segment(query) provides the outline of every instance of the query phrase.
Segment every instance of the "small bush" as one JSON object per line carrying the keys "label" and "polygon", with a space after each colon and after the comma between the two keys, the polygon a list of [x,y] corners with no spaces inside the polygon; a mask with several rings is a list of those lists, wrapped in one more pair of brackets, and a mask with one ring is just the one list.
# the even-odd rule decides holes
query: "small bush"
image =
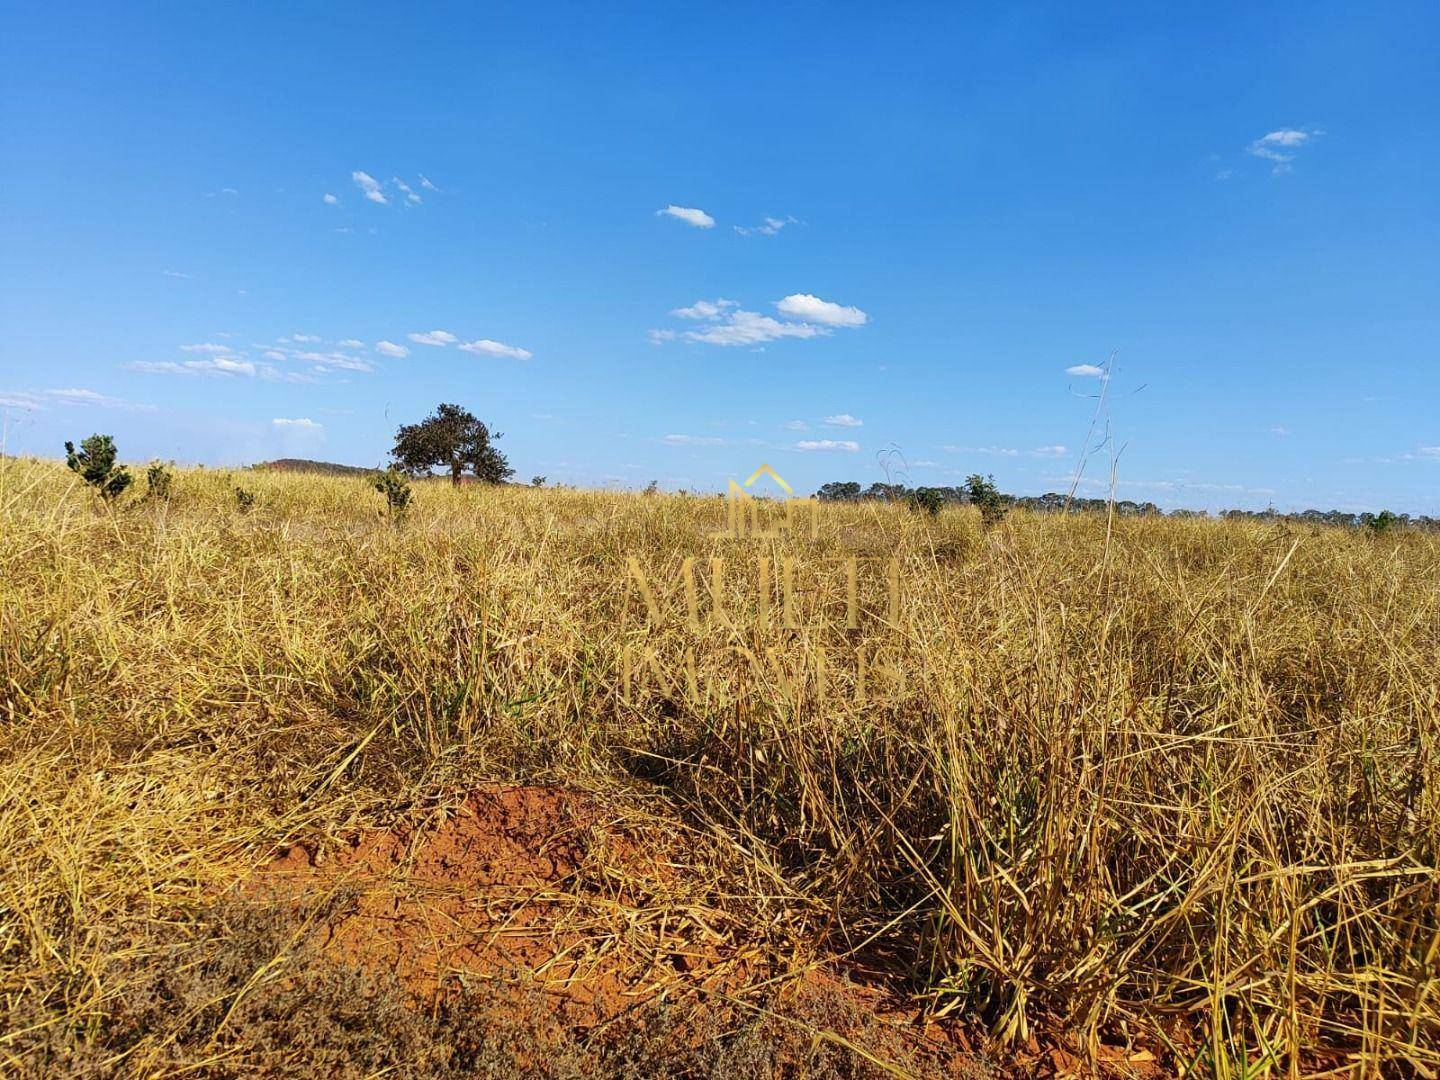
{"label": "small bush", "polygon": [[547,477],[542,475],[538,475],[532,477],[530,482],[531,486],[536,488],[543,487],[547,481]]}
{"label": "small bush", "polygon": [[154,461],[149,466],[146,473],[147,486],[146,495],[146,500],[167,501],[171,498],[173,483],[173,473],[167,464],[159,461]]}
{"label": "small bush", "polygon": [[1010,498],[999,491],[994,482],[993,476],[984,476],[973,474],[967,478],[964,487],[971,503],[977,506],[980,511],[983,525],[990,528],[1003,520],[1009,510]]}
{"label": "small bush", "polygon": [[1403,524],[1403,518],[1386,509],[1374,516],[1366,515],[1365,525],[1373,535],[1382,535],[1399,530]]}
{"label": "small bush", "polygon": [[658,481],[652,479],[643,490],[643,494],[647,496],[657,495],[660,491]]}
{"label": "small bush", "polygon": [[242,488],[237,487],[234,492],[237,509],[242,513],[248,513],[253,507],[255,503],[255,494]]}
{"label": "small bush", "polygon": [[906,498],[907,504],[912,511],[925,513],[932,517],[938,517],[943,507],[944,499],[942,492],[936,488],[928,487],[922,487],[909,492]]}
{"label": "small bush", "polygon": [[76,450],[73,442],[65,442],[67,466],[75,472],[107,502],[114,501],[132,482],[132,476],[124,467],[116,465],[117,450],[112,437],[108,435],[93,434],[82,441],[80,451]]}
{"label": "small bush", "polygon": [[388,513],[392,521],[398,521],[404,517],[413,493],[408,476],[400,469],[392,465],[376,477],[373,487],[384,496]]}

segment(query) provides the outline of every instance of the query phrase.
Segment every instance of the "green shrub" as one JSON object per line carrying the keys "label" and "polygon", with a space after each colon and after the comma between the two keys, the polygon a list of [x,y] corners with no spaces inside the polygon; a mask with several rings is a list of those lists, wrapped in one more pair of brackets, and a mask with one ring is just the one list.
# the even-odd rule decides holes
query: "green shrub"
{"label": "green shrub", "polygon": [[1404,525],[1404,519],[1385,508],[1377,515],[1362,515],[1366,526],[1373,535],[1381,535],[1397,531]]}
{"label": "green shrub", "polygon": [[907,504],[912,511],[925,513],[932,517],[938,517],[943,507],[944,497],[940,490],[932,487],[920,487],[908,493],[906,497]]}
{"label": "green shrub", "polygon": [[393,465],[376,477],[373,487],[385,497],[388,514],[393,521],[398,521],[404,516],[412,496],[412,490],[408,476],[399,468]]}
{"label": "green shrub", "polygon": [[146,493],[146,500],[157,500],[170,501],[173,483],[173,472],[165,462],[153,461],[149,466],[146,473],[147,488]]}
{"label": "green shrub", "polygon": [[125,467],[116,465],[117,452],[112,436],[93,434],[82,441],[80,451],[76,450],[73,442],[65,442],[68,467],[75,472],[107,502],[114,500],[128,488],[133,478]]}
{"label": "green shrub", "polygon": [[255,503],[255,495],[251,492],[245,489],[237,487],[234,492],[237,508],[241,513],[248,513],[253,507]]}
{"label": "green shrub", "polygon": [[973,474],[967,478],[964,487],[971,503],[977,506],[980,511],[983,525],[987,527],[994,526],[1004,519],[1008,511],[1011,498],[999,491],[994,482],[993,476],[982,476],[978,474]]}

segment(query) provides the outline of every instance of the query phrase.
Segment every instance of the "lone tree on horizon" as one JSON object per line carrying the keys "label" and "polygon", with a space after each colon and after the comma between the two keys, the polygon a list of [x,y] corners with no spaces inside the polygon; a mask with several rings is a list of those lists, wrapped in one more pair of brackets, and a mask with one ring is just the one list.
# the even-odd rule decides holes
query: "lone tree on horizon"
{"label": "lone tree on horizon", "polygon": [[460,486],[462,474],[468,470],[481,482],[502,483],[514,473],[504,456],[493,443],[503,436],[500,432],[491,433],[486,425],[467,410],[453,404],[440,404],[433,415],[416,424],[402,425],[398,430],[392,456],[401,469],[412,475],[428,474],[435,466],[448,469],[454,486]]}

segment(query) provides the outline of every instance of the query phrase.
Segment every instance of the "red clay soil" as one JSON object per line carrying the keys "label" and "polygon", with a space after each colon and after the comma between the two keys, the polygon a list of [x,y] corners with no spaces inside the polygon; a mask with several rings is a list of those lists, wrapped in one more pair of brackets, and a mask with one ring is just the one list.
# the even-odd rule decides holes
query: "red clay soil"
{"label": "red clay soil", "polygon": [[[317,853],[297,844],[265,867],[248,887],[319,910],[333,894],[353,895],[333,920],[317,923],[316,934],[326,956],[374,972],[392,973],[418,998],[431,1000],[450,989],[488,979],[526,978],[552,998],[557,1024],[589,1029],[665,991],[672,1000],[710,991],[734,998],[778,975],[746,927],[703,901],[707,886],[696,878],[671,835],[614,817],[589,795],[561,788],[499,786],[476,791],[457,809],[415,826],[363,835],[344,848]],[[838,994],[860,1012],[895,1028],[916,1018],[900,1012],[887,996],[816,970],[788,982],[795,994]],[[999,1070],[1008,1075],[1075,1075],[1090,1072],[1067,1054],[1032,1044],[1020,1071]],[[956,1024],[912,1026],[910,1038],[964,1052],[970,1045]],[[1099,1071],[1111,1075],[1155,1075],[1154,1058],[1128,1056],[1116,1048]]]}
{"label": "red clay soil", "polygon": [[335,922],[320,927],[326,955],[367,969],[393,972],[415,994],[430,997],[456,982],[522,972],[555,997],[572,1023],[591,1023],[667,988],[731,988],[744,979],[756,958],[753,948],[733,947],[723,932],[725,915],[686,900],[682,870],[665,860],[661,847],[610,819],[593,799],[570,790],[535,787],[500,787],[474,792],[455,813],[419,826],[364,835],[347,848],[316,855],[302,845],[293,847],[263,869],[258,883],[281,894],[318,900],[331,891],[345,890],[358,896]]}

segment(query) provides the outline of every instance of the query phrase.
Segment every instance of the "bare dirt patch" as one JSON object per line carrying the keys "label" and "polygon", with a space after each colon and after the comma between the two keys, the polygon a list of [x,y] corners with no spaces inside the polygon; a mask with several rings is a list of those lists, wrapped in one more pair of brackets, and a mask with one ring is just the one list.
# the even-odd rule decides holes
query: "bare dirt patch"
{"label": "bare dirt patch", "polygon": [[295,845],[263,869],[254,885],[291,898],[316,898],[343,890],[355,896],[338,917],[317,928],[323,953],[342,963],[393,973],[410,991],[425,997],[518,970],[528,973],[574,1023],[592,1023],[666,990],[733,989],[758,969],[756,949],[732,945],[726,914],[703,903],[703,883],[687,880],[686,869],[668,856],[671,846],[640,823],[624,820],[589,796],[561,788],[510,786],[477,790],[458,807],[415,825],[364,835],[336,852]]}

